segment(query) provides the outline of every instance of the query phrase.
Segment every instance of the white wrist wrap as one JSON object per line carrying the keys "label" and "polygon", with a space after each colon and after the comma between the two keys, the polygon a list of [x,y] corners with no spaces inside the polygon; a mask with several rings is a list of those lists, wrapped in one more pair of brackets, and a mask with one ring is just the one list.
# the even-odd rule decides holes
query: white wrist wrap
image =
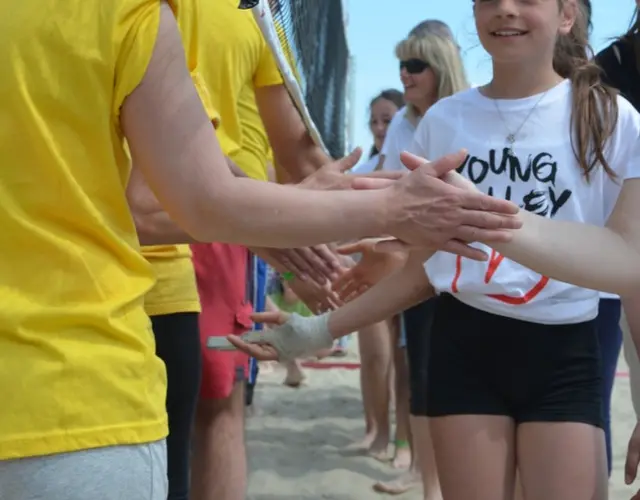
{"label": "white wrist wrap", "polygon": [[323,349],[331,348],[333,344],[333,339],[328,329],[329,312],[317,316],[303,317],[295,313],[291,315],[285,324],[265,331],[262,339],[273,346],[279,354],[279,360],[284,361],[311,356]]}

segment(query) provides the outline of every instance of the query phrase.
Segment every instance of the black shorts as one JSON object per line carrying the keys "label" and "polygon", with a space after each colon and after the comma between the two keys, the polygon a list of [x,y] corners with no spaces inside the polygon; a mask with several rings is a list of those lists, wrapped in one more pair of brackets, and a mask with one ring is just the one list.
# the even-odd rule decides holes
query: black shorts
{"label": "black shorts", "polygon": [[434,297],[409,309],[403,313],[403,320],[406,342],[406,350],[408,365],[410,385],[410,413],[414,416],[427,416],[426,400],[427,388],[427,362],[429,355],[429,344],[430,332],[433,320],[435,308],[438,297]]}
{"label": "black shorts", "polygon": [[487,313],[466,305],[449,295],[441,295],[432,326],[428,370],[427,412],[429,417],[456,415],[494,415],[509,416],[516,422],[581,422],[601,428],[603,423],[600,354],[595,320],[576,324],[562,325],[543,325]]}

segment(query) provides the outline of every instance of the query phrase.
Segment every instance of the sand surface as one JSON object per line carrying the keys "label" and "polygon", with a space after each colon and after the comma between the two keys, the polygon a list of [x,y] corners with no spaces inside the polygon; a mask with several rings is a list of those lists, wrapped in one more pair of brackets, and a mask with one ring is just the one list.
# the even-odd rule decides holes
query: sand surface
{"label": "sand surface", "polygon": [[[261,374],[256,401],[258,412],[247,422],[247,436],[249,453],[250,479],[248,500],[367,500],[385,497],[371,490],[374,482],[394,478],[399,474],[389,466],[373,459],[344,451],[347,446],[364,435],[364,426],[360,395],[358,370],[333,369],[307,370],[307,382],[299,390],[282,386],[283,371],[276,369],[273,373]],[[634,490],[624,485],[623,472],[627,442],[636,420],[631,404],[626,364],[621,356],[613,399],[613,427],[614,471],[611,480],[611,500],[628,500]],[[422,500],[418,491],[395,497],[402,500]],[[357,360],[357,352],[351,351],[350,358]]]}

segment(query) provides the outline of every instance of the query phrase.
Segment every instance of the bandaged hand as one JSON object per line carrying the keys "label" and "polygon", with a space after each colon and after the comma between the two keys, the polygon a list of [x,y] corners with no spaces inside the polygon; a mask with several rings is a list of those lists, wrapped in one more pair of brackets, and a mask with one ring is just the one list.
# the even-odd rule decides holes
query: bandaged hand
{"label": "bandaged hand", "polygon": [[286,361],[313,356],[318,351],[331,348],[334,340],[328,329],[329,313],[310,317],[304,317],[294,313],[290,315],[282,312],[256,313],[252,317],[255,323],[263,323],[268,326],[265,330],[252,332],[243,336],[229,336],[228,340],[238,349],[261,361],[275,360],[280,361]]}

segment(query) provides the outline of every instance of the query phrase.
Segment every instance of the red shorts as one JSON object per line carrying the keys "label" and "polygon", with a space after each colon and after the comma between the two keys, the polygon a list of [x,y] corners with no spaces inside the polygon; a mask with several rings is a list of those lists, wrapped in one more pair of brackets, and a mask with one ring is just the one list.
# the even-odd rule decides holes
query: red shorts
{"label": "red shorts", "polygon": [[223,399],[230,396],[235,383],[246,379],[248,368],[248,358],[246,354],[234,351],[218,351],[206,348],[206,339],[210,336],[225,336],[229,334],[240,334],[252,328],[251,314],[252,308],[247,296],[247,267],[249,255],[246,247],[216,243],[211,244],[195,244],[191,247],[202,311],[199,317],[199,325],[203,359],[201,393],[201,397],[207,399]]}

